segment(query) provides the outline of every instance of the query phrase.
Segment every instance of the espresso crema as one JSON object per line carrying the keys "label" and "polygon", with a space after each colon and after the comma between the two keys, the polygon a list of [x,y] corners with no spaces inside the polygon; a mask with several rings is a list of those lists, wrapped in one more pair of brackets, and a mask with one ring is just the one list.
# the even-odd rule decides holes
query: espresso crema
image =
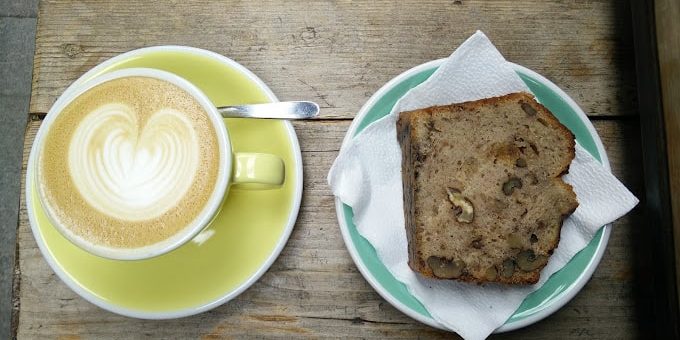
{"label": "espresso crema", "polygon": [[219,170],[220,156],[217,134],[208,114],[193,96],[174,84],[153,78],[135,76],[116,79],[97,85],[76,98],[65,107],[49,128],[38,161],[39,188],[49,215],[74,234],[92,244],[115,248],[136,248],[158,243],[180,232],[192,223],[206,206],[213,192]]}

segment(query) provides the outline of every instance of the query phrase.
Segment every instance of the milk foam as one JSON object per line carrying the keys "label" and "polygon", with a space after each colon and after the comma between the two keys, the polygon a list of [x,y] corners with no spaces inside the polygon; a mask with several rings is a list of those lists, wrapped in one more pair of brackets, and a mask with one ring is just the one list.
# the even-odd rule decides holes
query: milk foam
{"label": "milk foam", "polygon": [[69,168],[75,186],[86,202],[99,211],[117,219],[130,221],[143,220],[158,217],[176,205],[185,194],[190,187],[199,164],[199,144],[191,122],[179,111],[169,108],[164,108],[152,114],[143,126],[140,126],[138,115],[131,107],[120,103],[108,103],[87,114],[75,130],[69,148]]}
{"label": "milk foam", "polygon": [[191,94],[169,82],[145,77],[126,77],[105,82],[86,91],[63,108],[46,133],[38,161],[39,189],[42,201],[50,217],[75,235],[90,243],[113,248],[136,248],[154,244],[172,237],[193,223],[205,208],[216,189],[221,158],[217,133],[208,113]]}

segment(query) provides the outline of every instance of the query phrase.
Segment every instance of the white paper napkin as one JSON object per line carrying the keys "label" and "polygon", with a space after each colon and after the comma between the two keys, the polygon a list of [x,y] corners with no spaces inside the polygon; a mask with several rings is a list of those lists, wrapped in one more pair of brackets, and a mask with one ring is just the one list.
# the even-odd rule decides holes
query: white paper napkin
{"label": "white paper napkin", "polygon": [[549,276],[561,268],[579,251],[584,248],[600,227],[617,219],[633,208],[639,202],[619,181],[585,150],[577,144],[575,157],[564,179],[574,187],[579,203],[578,209],[564,222],[558,247],[541,274],[541,279],[536,285],[523,287],[494,284],[482,285],[427,279],[416,274],[408,267],[407,242],[404,225],[401,173],[401,153],[396,136],[396,121],[399,112],[432,106],[462,102],[529,90],[502,56],[483,33],[478,31],[460,46],[428,80],[410,91],[397,103],[390,114],[367,127],[341,150],[330,171],[328,180],[334,194],[344,203],[352,207],[354,214],[354,222],[360,234],[374,246],[380,259],[397,279],[405,284],[409,290],[425,307],[435,320],[467,339],[484,339],[509,318],[528,294],[542,286]]}

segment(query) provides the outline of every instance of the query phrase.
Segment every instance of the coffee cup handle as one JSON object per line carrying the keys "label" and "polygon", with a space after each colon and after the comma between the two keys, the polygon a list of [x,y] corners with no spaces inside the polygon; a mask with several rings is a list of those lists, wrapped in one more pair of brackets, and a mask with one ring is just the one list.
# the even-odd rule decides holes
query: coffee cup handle
{"label": "coffee cup handle", "polygon": [[259,153],[234,153],[234,165],[232,179],[232,185],[237,188],[254,190],[273,189],[280,187],[284,183],[285,175],[285,168],[283,160],[277,156],[271,154]]}

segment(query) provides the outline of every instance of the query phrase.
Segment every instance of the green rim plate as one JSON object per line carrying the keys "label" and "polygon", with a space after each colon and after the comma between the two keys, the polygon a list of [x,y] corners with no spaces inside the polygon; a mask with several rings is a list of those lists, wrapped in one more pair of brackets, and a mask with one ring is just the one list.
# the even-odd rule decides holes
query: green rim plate
{"label": "green rim plate", "polygon": [[[544,318],[558,309],[572,298],[591,276],[603,253],[609,237],[609,226],[603,226],[595,235],[591,242],[560,270],[552,275],[543,286],[528,296],[515,312],[497,332],[520,328]],[[357,230],[353,222],[353,213],[350,207],[336,200],[336,207],[342,232],[349,250],[362,273],[379,293],[399,309],[418,320],[435,327],[444,328],[433,319],[426,309],[408,290],[405,285],[396,279],[379,259],[374,248]],[[514,64],[517,73],[535,95],[539,101],[555,114],[562,123],[573,132],[578,143],[608,168],[608,161],[600,140],[588,118],[572,99],[551,82],[533,71]],[[437,60],[416,67],[395,78],[376,93],[362,109],[355,119],[346,137],[345,143],[372,123],[388,114],[399,99],[411,89],[428,79],[444,60]]]}

